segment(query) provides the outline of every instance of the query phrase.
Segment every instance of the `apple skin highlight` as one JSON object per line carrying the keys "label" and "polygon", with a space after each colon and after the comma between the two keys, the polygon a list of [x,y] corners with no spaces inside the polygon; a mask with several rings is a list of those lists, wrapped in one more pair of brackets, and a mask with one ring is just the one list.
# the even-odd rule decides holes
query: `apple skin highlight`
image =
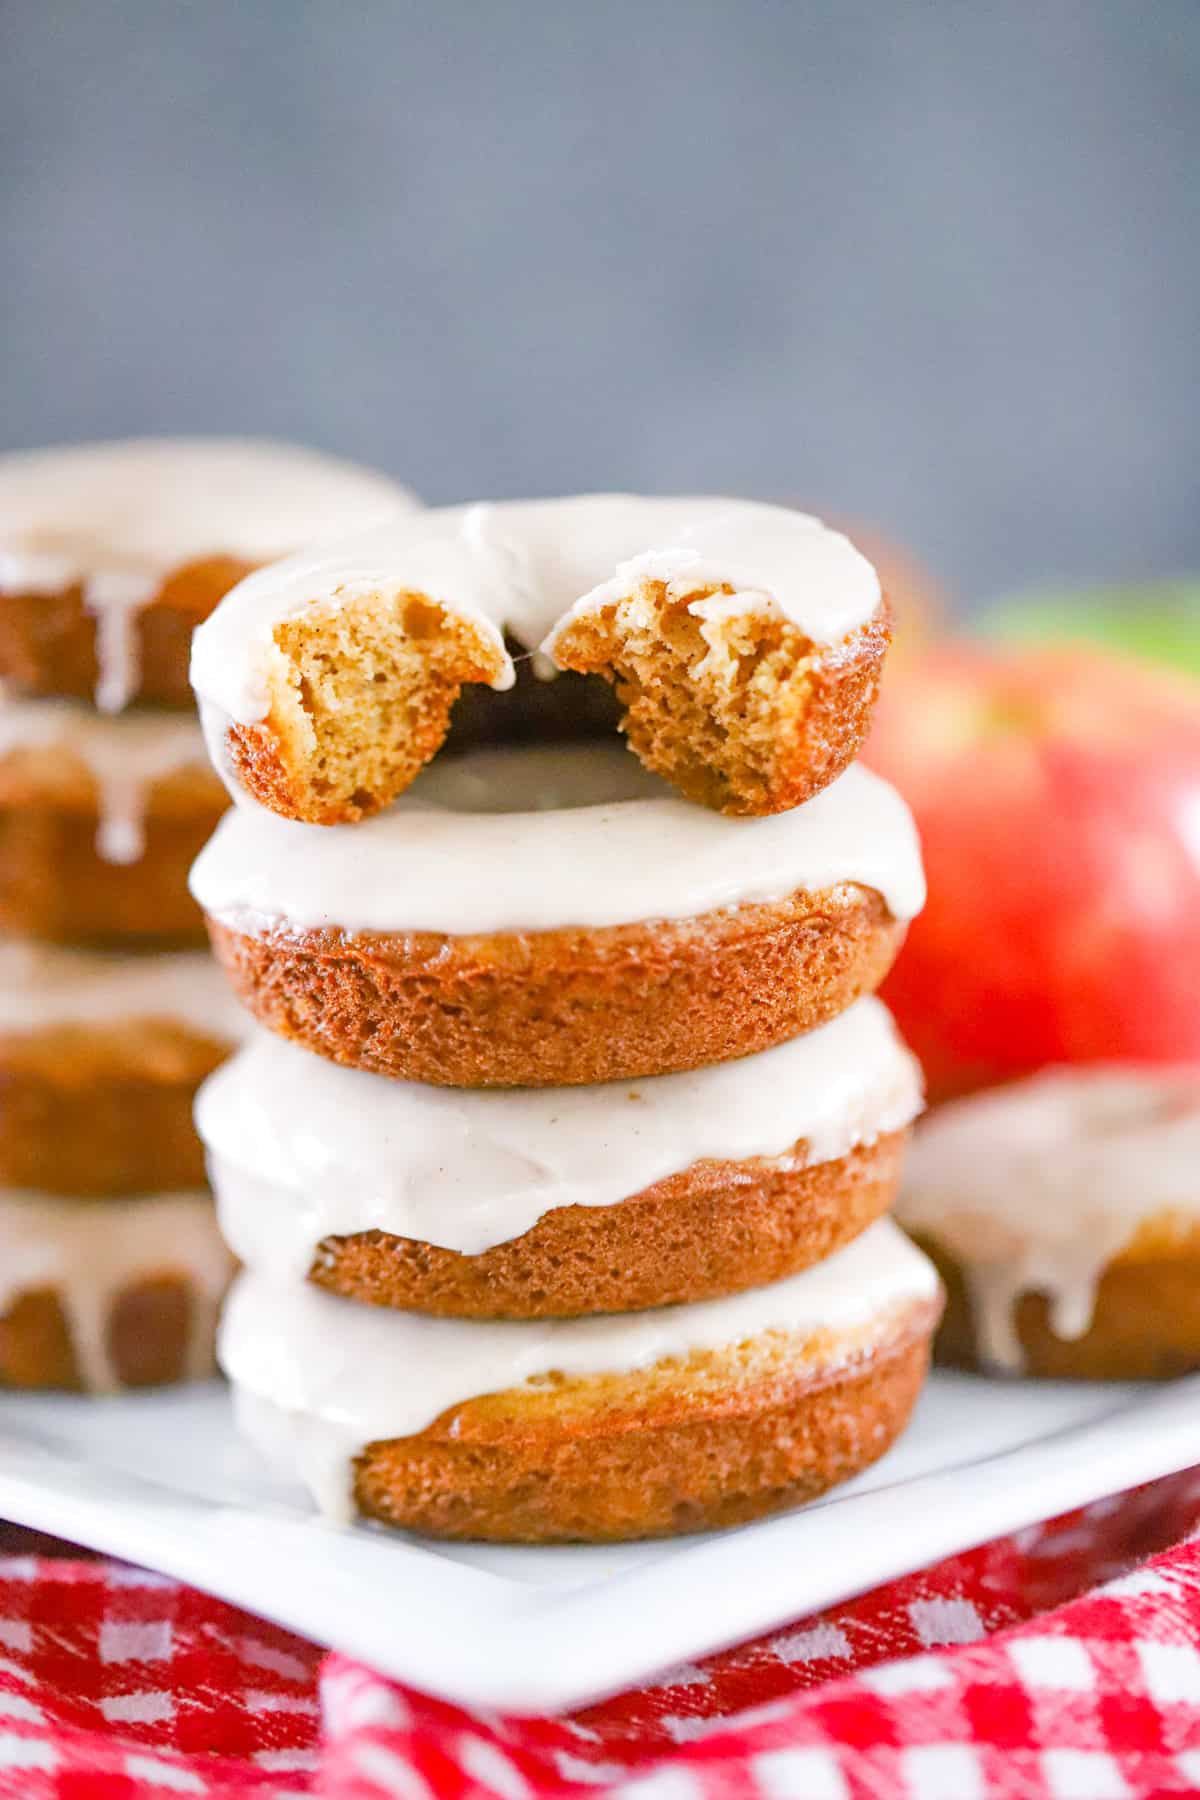
{"label": "apple skin highlight", "polygon": [[959,644],[937,650],[892,674],[864,760],[899,787],[914,811],[923,843],[930,897],[882,994],[923,1065],[934,1102],[1060,1063],[1200,1063],[1200,687],[1183,677],[1087,649],[1033,648],[1010,652]]}

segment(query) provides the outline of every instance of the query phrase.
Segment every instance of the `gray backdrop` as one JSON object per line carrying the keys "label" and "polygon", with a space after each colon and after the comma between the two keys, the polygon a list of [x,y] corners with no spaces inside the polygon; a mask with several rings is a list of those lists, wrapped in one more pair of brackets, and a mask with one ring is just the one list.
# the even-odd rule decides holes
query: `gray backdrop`
{"label": "gray backdrop", "polygon": [[601,487],[730,490],[794,496],[901,532],[966,596],[1045,576],[1114,577],[1200,565],[1200,216],[1200,4],[1195,0],[515,0],[194,0],[0,0],[0,437],[6,446],[142,431],[255,431],[292,436],[385,464],[433,499]]}

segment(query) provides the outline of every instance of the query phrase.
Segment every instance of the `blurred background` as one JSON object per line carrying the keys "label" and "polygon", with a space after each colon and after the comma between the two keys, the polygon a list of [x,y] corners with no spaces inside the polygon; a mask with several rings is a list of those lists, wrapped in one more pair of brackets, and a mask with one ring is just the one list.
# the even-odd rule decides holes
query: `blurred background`
{"label": "blurred background", "polygon": [[141,432],[253,432],[291,437],[387,466],[432,500],[610,487],[739,491],[795,499],[898,536],[967,604],[1014,585],[1165,575],[1200,565],[1200,6],[1191,0],[1055,0],[1052,5],[962,7],[949,0],[607,0],[450,0],[347,6],[343,0],[207,0],[200,7],[0,2],[0,227],[4,251],[0,448]]}

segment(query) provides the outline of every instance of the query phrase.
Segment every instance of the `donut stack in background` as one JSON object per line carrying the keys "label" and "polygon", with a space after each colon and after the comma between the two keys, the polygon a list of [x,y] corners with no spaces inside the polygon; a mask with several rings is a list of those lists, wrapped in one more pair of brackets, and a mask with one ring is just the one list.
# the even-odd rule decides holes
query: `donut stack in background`
{"label": "donut stack in background", "polygon": [[109,1391],[211,1373],[216,1312],[232,1267],[217,1228],[191,1112],[196,1088],[230,1050],[242,1020],[205,949],[203,923],[187,891],[187,869],[228,802],[207,761],[187,679],[191,629],[247,571],[329,529],[343,530],[407,502],[383,477],[282,445],[147,440],[20,453],[0,458],[0,926],[0,1235],[0,1385]]}
{"label": "donut stack in background", "polygon": [[736,1523],[807,1498],[869,1465],[902,1430],[924,1377],[941,1295],[934,1269],[888,1219],[907,1130],[922,1103],[918,1070],[874,994],[924,896],[917,835],[897,794],[854,761],[869,722],[888,640],[888,611],[873,570],[845,538],[804,515],[754,503],[601,497],[432,510],[259,572],[235,588],[196,636],[192,666],[209,742],[236,802],[193,869],[193,889],[235,992],[267,1030],[205,1084],[196,1109],[225,1234],[243,1265],[220,1334],[243,1428],[338,1517],[360,1514],[440,1536],[533,1542],[634,1538]]}

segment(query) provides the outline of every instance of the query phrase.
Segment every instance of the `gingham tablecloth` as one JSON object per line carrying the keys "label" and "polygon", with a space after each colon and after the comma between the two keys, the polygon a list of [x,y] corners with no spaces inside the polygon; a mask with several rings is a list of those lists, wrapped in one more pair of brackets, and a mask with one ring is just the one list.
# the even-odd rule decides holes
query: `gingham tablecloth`
{"label": "gingham tablecloth", "polygon": [[994,1543],[569,1717],[530,1720],[471,1713],[408,1689],[172,1581],[114,1563],[54,1555],[23,1533],[7,1532],[0,1564],[0,1796],[34,1800],[167,1800],[180,1795],[269,1800],[318,1795],[323,1800],[524,1800],[544,1796],[651,1800],[1132,1800],[1200,1793],[1200,1476],[1193,1470]]}

